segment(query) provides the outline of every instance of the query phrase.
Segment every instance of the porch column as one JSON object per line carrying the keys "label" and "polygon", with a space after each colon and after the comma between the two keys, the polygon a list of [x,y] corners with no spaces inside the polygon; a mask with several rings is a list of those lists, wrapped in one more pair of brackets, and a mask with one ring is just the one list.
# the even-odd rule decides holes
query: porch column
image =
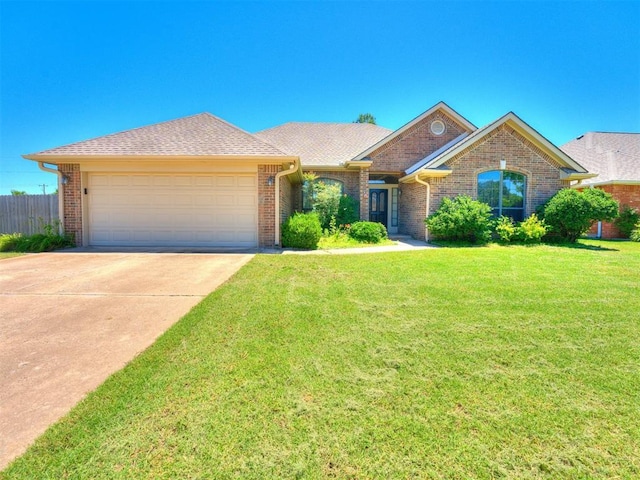
{"label": "porch column", "polygon": [[360,213],[360,220],[369,221],[369,167],[361,167],[359,173],[359,191]]}

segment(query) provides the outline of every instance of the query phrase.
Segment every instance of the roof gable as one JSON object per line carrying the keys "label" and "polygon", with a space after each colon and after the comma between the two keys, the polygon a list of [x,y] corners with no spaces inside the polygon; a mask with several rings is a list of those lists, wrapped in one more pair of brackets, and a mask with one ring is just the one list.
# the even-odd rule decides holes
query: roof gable
{"label": "roof gable", "polygon": [[451,159],[484,138],[503,125],[508,125],[543,152],[555,160],[561,167],[580,174],[587,174],[587,170],[531,127],[511,111],[501,118],[474,132],[440,152],[438,155],[425,162],[424,160],[406,170],[409,177],[418,174],[422,171],[441,168]]}
{"label": "roof gable", "polygon": [[124,131],[79,142],[24,156],[31,159],[44,157],[123,156],[275,156],[279,157],[286,156],[282,151],[247,132],[209,113],[203,113]]}
{"label": "roof gable", "polygon": [[475,126],[445,103],[441,101],[420,115],[398,129],[394,131],[389,135],[360,153],[353,160],[357,161],[364,159],[386,144],[391,142],[439,110],[457,123],[465,130],[469,132],[476,130]]}
{"label": "roof gable", "polygon": [[303,166],[339,166],[350,160],[361,151],[389,135],[392,131],[374,124],[362,123],[329,123],[291,122],[258,132],[255,136],[289,154],[299,156]]}
{"label": "roof gable", "polygon": [[598,184],[613,182],[640,182],[640,133],[588,132],[560,147],[566,153],[572,157],[590,171],[598,174],[597,178],[584,182]]}

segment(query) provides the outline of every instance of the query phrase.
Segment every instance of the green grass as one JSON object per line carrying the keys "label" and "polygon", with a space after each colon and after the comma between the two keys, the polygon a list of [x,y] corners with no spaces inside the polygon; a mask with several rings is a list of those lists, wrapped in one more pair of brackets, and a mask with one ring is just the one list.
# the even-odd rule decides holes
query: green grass
{"label": "green grass", "polygon": [[338,235],[324,236],[319,240],[318,249],[324,249],[322,250],[333,249],[356,248],[394,245],[397,243],[389,239],[384,239],[377,243],[362,243],[344,234]]}
{"label": "green grass", "polygon": [[640,243],[587,241],[580,248],[499,246],[340,256],[258,256],[225,285],[205,299],[150,348],[83,401],[4,472],[4,478],[255,478],[638,478],[640,472]]}
{"label": "green grass", "polygon": [[7,258],[10,258],[18,256],[24,255],[23,253],[15,252],[0,252],[0,260]]}

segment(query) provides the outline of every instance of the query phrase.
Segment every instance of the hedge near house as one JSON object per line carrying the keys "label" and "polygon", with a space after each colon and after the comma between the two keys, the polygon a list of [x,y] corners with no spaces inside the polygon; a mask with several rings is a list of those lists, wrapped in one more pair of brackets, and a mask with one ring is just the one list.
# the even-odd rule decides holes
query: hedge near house
{"label": "hedge near house", "polygon": [[453,199],[444,198],[438,210],[424,220],[431,235],[439,239],[468,241],[472,243],[485,243],[491,238],[491,208],[488,204],[475,200],[465,195],[460,195]]}
{"label": "hedge near house", "polygon": [[618,216],[618,202],[608,193],[596,188],[581,191],[570,189],[562,189],[552,197],[542,209],[541,213],[546,224],[556,233],[566,240],[573,243],[590,229],[591,225],[597,221],[612,221]]}

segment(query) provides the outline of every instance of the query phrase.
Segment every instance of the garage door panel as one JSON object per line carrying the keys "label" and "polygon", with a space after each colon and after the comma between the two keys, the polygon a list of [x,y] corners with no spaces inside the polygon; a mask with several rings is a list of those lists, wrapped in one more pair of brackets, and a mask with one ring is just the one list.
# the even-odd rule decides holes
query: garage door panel
{"label": "garage door panel", "polygon": [[88,180],[89,192],[89,243],[93,245],[144,246],[236,246],[253,247],[257,245],[257,183],[255,175],[212,175],[89,174]]}

